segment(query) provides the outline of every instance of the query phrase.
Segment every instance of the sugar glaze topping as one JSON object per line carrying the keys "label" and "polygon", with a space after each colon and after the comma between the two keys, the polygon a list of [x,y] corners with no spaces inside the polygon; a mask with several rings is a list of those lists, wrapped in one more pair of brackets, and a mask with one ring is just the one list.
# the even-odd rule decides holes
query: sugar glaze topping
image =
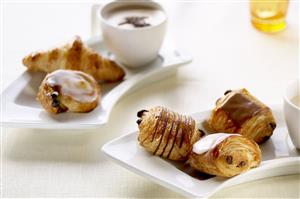
{"label": "sugar glaze topping", "polygon": [[92,77],[80,71],[64,70],[57,70],[47,75],[46,80],[46,84],[54,88],[58,88],[57,92],[61,93],[63,95],[69,96],[76,100],[80,102],[88,103],[93,101],[96,100],[97,96],[98,96],[96,82]]}
{"label": "sugar glaze topping", "polygon": [[240,136],[239,134],[235,134],[221,133],[216,133],[214,134],[210,134],[206,136],[205,136],[198,141],[193,145],[193,152],[200,155],[201,154],[205,153],[216,146],[227,138],[231,136]]}

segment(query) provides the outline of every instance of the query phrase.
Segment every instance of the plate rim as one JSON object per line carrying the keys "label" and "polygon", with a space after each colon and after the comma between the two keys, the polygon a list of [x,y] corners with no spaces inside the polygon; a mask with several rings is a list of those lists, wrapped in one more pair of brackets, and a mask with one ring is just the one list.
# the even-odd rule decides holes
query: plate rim
{"label": "plate rim", "polygon": [[[173,191],[181,194],[188,197],[203,198],[210,197],[210,196],[224,188],[253,181],[261,179],[269,178],[270,177],[265,177],[251,180],[240,183],[235,184],[235,183],[231,184],[230,185],[231,181],[225,181],[221,184],[219,185],[213,190],[209,192],[208,191],[206,195],[196,195],[190,192],[188,192],[181,188],[174,185],[168,183],[161,179],[132,166],[128,164],[114,156],[109,153],[106,148],[113,142],[128,136],[130,136],[137,132],[131,132],[131,133],[121,136],[106,143],[101,149],[101,150],[106,157],[117,164],[125,168],[130,171],[135,173],[143,177],[149,178],[152,181]],[[268,162],[268,166],[272,168],[275,168],[271,166],[273,161],[279,161],[279,160],[284,162],[282,166],[283,167],[298,165],[299,167],[300,163],[300,157],[284,157],[286,158],[275,159],[263,161],[264,162]],[[248,171],[244,174],[251,172],[257,172],[257,170],[253,170],[253,169]],[[264,166],[263,170],[269,169],[271,168],[264,168],[267,166]],[[286,175],[284,174],[282,175],[277,175],[280,176]],[[236,176],[235,177],[239,177],[239,176],[240,175]],[[233,177],[231,179],[235,178]],[[278,167],[277,165],[276,168]],[[244,177],[246,176],[241,176]]]}
{"label": "plate rim", "polygon": [[[135,131],[122,135],[109,141],[100,148],[104,155],[117,164],[143,177],[148,178],[156,183],[169,189],[176,192],[188,197],[202,197],[206,198],[212,195],[223,188],[245,183],[261,179],[267,178],[272,176],[265,177],[252,179],[248,180],[242,180],[248,177],[257,174],[266,170],[292,166],[298,166],[299,168],[300,162],[300,156],[289,157],[285,157],[273,159],[262,161],[262,166],[252,169],[240,175],[230,178],[218,185],[212,190],[204,195],[196,195],[183,189],[182,188],[169,183],[160,178],[143,171],[129,164],[110,153],[108,149],[111,145],[130,136],[133,136],[139,132],[136,129]],[[207,114],[210,110],[201,111],[188,114],[192,116],[194,115]],[[280,109],[280,104],[276,104],[271,106],[270,106],[274,111]],[[281,174],[274,176],[288,175],[290,174]],[[241,183],[237,182],[242,179]],[[296,171],[299,173],[300,169]]]}
{"label": "plate rim", "polygon": [[149,178],[151,180],[162,186],[163,186],[176,192],[178,192],[178,190],[180,190],[179,192],[183,195],[190,197],[199,197],[199,196],[189,193],[182,189],[178,187],[171,184],[167,183],[152,175],[142,171],[124,162],[108,153],[107,152],[106,148],[112,143],[119,140],[118,138],[122,139],[135,133],[137,132],[135,131],[121,136],[110,141],[103,145],[103,146],[101,149],[101,150],[105,156],[117,164],[127,169],[128,170],[133,172],[143,177]]}
{"label": "plate rim", "polygon": [[[123,97],[138,88],[138,83],[146,79],[150,79],[158,75],[156,74],[161,74],[160,77],[168,76],[166,75],[174,73],[179,67],[184,65],[190,63],[193,59],[191,55],[180,49],[176,48],[172,48],[171,50],[180,51],[182,57],[178,58],[177,62],[173,62],[167,63],[161,67],[150,71],[144,74],[138,73],[134,75],[127,80],[133,79],[132,78],[141,76],[138,80],[132,81],[124,92],[115,100],[113,102],[107,109],[104,117],[100,118],[102,120],[96,119],[97,121],[90,122],[86,123],[68,122],[64,123],[43,121],[35,120],[25,120],[23,121],[5,117],[5,113],[3,113],[0,119],[0,127],[15,128],[25,128],[48,129],[95,129],[100,128],[108,123],[112,111],[114,107],[118,102]],[[1,99],[1,103],[8,103],[14,105],[13,101],[16,95],[11,95],[8,89],[12,89],[17,86],[23,81],[25,82],[26,75],[31,72],[25,69],[22,73],[9,84],[0,94]],[[83,42],[88,45],[92,45],[97,44],[102,42],[101,38],[97,36],[93,36]],[[123,85],[129,81],[124,81],[117,86]],[[7,102],[3,99],[8,97]],[[8,109],[3,108],[4,111]],[[14,111],[18,110],[17,107]],[[123,89],[119,87],[121,90]]]}

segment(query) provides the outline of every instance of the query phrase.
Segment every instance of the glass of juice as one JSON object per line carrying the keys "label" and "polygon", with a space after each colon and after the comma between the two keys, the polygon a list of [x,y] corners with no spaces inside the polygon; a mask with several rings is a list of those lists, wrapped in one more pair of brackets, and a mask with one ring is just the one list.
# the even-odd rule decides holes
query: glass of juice
{"label": "glass of juice", "polygon": [[254,27],[259,30],[265,32],[269,33],[273,33],[281,31],[285,29],[286,27],[286,17],[288,6],[288,0],[250,0],[251,20]]}

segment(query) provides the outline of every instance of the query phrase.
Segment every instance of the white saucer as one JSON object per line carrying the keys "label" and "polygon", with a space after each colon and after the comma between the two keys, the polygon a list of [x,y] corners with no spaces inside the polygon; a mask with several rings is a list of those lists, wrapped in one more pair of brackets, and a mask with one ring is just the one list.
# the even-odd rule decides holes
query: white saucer
{"label": "white saucer", "polygon": [[[137,142],[137,131],[116,139],[104,145],[102,151],[111,159],[122,166],[132,171],[174,191],[182,194],[188,197],[207,198],[222,188],[250,181],[275,176],[300,173],[300,152],[292,145],[283,117],[282,111],[280,106],[273,106],[272,109],[277,122],[277,126],[272,137],[265,143],[260,146],[262,153],[262,162],[259,167],[246,172],[240,175],[230,178],[213,177],[205,180],[201,180],[194,178],[178,169],[176,166],[179,166],[175,162],[171,162],[146,152]],[[197,122],[200,129],[202,122],[208,118],[210,111],[196,113],[191,115]]]}
{"label": "white saucer", "polygon": [[[158,57],[155,61],[142,68],[136,69],[129,69],[124,67],[126,74],[125,78],[122,82],[111,84],[107,84],[101,85],[102,95],[101,104],[95,109],[88,113],[64,113],[53,116],[46,113],[41,106],[35,99],[39,86],[46,74],[26,71],[10,85],[7,88],[1,95],[3,102],[2,118],[1,125],[5,127],[30,128],[43,128],[56,129],[54,128],[64,129],[95,128],[105,124],[108,121],[110,113],[113,107],[120,98],[126,94],[153,82],[158,81],[161,79],[174,73],[178,67],[191,61],[192,57],[167,44],[165,44],[162,48]],[[104,49],[102,41],[99,37],[94,37],[85,42],[87,45],[107,56],[112,56]]]}

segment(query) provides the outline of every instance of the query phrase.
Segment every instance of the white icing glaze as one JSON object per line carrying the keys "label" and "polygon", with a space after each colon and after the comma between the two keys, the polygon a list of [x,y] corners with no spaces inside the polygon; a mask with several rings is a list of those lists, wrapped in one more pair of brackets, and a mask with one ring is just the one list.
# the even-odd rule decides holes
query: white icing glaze
{"label": "white icing glaze", "polygon": [[88,103],[93,101],[96,100],[98,94],[97,93],[96,81],[90,76],[84,73],[79,71],[65,70],[57,70],[47,75],[45,82],[51,87],[58,86],[60,90],[58,91],[63,95],[67,95],[80,102],[83,102]]}
{"label": "white icing glaze", "polygon": [[205,136],[198,141],[193,145],[193,152],[200,155],[201,154],[205,153],[211,149],[213,148],[224,140],[228,137],[233,135],[237,136],[241,136],[239,134],[235,134],[221,133],[217,133],[213,134],[210,134],[206,136]]}

